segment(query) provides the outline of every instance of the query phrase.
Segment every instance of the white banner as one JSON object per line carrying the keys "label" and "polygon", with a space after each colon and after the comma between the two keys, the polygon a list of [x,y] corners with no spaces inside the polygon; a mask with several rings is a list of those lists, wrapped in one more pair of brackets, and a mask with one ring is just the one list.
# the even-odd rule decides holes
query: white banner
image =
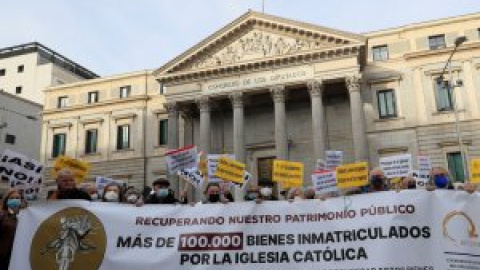
{"label": "white banner", "polygon": [[207,204],[194,206],[168,205],[156,205],[137,207],[132,205],[81,201],[64,201],[48,202],[29,207],[20,214],[10,269],[32,270],[49,269],[128,270],[151,269],[221,269],[244,270],[258,269],[267,270],[315,269],[328,270],[384,269],[423,270],[427,269],[442,270],[478,269],[480,262],[480,240],[478,236],[480,221],[480,195],[456,191],[438,191],[432,192],[413,190],[398,192],[383,192],[349,197],[348,201],[341,197],[324,201],[309,200],[290,203],[285,201],[256,203],[248,202],[225,204]]}
{"label": "white banner", "polygon": [[209,154],[207,156],[208,182],[214,183],[215,182],[220,182],[223,180],[214,176],[218,166],[218,161],[223,155],[232,159],[235,159],[235,155],[231,154]]}
{"label": "white banner", "polygon": [[19,189],[24,191],[25,197],[30,200],[35,199],[43,183],[43,178],[42,174],[44,167],[42,163],[34,159],[32,159],[24,155],[7,149],[3,153],[0,159],[0,180],[9,182],[10,187]]}
{"label": "white banner", "polygon": [[178,171],[178,175],[183,179],[194,186],[196,189],[200,189],[201,190],[204,188],[205,180],[202,173],[196,168],[191,168],[189,169],[182,169]]}
{"label": "white banner", "polygon": [[190,146],[184,148],[171,151],[167,152],[165,156],[166,158],[167,165],[170,175],[174,175],[181,169],[186,169],[190,168],[197,167],[197,146]]}
{"label": "white banner", "polygon": [[428,183],[430,175],[430,171],[432,167],[432,165],[430,157],[426,156],[418,156],[418,174],[416,178],[417,182],[417,185],[422,186],[426,186],[426,183]]}
{"label": "white banner", "polygon": [[327,170],[333,170],[341,165],[343,161],[343,152],[341,151],[325,151],[325,166]]}
{"label": "white banner", "polygon": [[104,189],[108,184],[115,183],[122,186],[123,187],[125,187],[126,183],[125,181],[116,180],[114,179],[101,176],[98,176],[95,178],[96,180],[97,193],[101,196],[103,195],[103,191]]}
{"label": "white banner", "polygon": [[319,195],[325,194],[330,192],[334,192],[338,191],[337,184],[336,175],[336,171],[326,171],[322,172],[317,172],[313,174],[311,176],[314,189],[316,194]]}
{"label": "white banner", "polygon": [[386,177],[390,179],[398,177],[405,177],[412,173],[412,158],[411,154],[405,154],[401,155],[380,158],[380,161],[379,161],[381,169],[384,171]]}

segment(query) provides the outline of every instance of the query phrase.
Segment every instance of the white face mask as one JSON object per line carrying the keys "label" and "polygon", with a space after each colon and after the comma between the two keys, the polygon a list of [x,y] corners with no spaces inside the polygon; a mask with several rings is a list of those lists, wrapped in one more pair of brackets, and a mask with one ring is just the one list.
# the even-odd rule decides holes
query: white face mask
{"label": "white face mask", "polygon": [[97,201],[98,199],[98,194],[94,193],[96,194],[91,194],[90,196],[92,201]]}
{"label": "white face mask", "polygon": [[132,194],[133,195],[129,195],[127,198],[127,200],[129,203],[133,203],[137,202],[138,198],[137,195]]}
{"label": "white face mask", "polygon": [[268,187],[263,187],[265,188],[261,188],[260,191],[261,195],[267,197],[271,195],[272,195],[272,189]]}
{"label": "white face mask", "polygon": [[110,202],[118,202],[119,198],[119,194],[118,196],[117,192],[113,191],[108,191],[105,195],[105,199]]}

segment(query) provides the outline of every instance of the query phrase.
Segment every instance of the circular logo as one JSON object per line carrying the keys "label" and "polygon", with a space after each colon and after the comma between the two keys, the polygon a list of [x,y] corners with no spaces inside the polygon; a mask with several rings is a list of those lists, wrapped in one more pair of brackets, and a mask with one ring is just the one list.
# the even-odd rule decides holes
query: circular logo
{"label": "circular logo", "polygon": [[65,270],[98,270],[102,262],[106,248],[106,234],[103,226],[100,220],[91,212],[79,207],[72,207],[60,211],[52,215],[39,226],[34,236],[30,252],[30,262],[32,270],[52,269]]}

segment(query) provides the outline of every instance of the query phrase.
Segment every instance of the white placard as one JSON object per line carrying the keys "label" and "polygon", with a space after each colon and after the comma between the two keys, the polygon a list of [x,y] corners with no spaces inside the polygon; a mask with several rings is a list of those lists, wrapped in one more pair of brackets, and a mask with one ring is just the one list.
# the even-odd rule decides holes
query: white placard
{"label": "white placard", "polygon": [[312,174],[311,178],[312,180],[313,186],[317,195],[322,195],[330,192],[334,192],[338,191],[336,177],[336,171],[326,171],[322,172],[317,172],[313,174]]}
{"label": "white placard", "polygon": [[178,175],[183,179],[194,186],[197,189],[202,190],[204,186],[205,182],[205,180],[203,174],[196,168],[191,168],[189,169],[182,169],[178,171]]}
{"label": "white placard", "polygon": [[399,155],[387,157],[380,158],[380,167],[384,172],[386,177],[390,179],[400,177],[405,177],[411,174],[412,170],[412,158],[411,154],[402,154],[404,155]]}
{"label": "white placard", "polygon": [[337,167],[341,165],[343,161],[343,152],[341,151],[326,151],[325,154],[325,168],[328,170],[333,170]]}
{"label": "white placard", "polygon": [[24,155],[7,149],[3,153],[0,159],[0,180],[9,182],[10,187],[19,189],[23,191],[26,199],[31,200],[36,199],[41,187],[43,183],[43,174],[44,165],[40,162]]}
{"label": "white placard", "polygon": [[191,146],[183,148],[167,152],[166,157],[167,166],[170,174],[174,175],[181,169],[187,169],[197,167],[198,158],[197,153],[197,146]]}

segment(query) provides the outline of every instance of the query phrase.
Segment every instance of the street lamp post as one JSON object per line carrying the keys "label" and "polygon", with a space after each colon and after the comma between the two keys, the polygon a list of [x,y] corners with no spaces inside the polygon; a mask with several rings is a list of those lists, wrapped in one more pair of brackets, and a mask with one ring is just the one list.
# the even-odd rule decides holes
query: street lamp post
{"label": "street lamp post", "polygon": [[455,88],[463,86],[463,82],[459,79],[455,85],[453,81],[452,64],[452,60],[453,56],[457,50],[460,45],[467,41],[467,39],[464,35],[459,37],[457,37],[454,43],[454,48],[447,61],[440,75],[437,79],[437,83],[443,83],[444,79],[443,75],[448,67],[449,80],[446,84],[448,90],[452,98],[455,120],[455,124],[457,136],[462,162],[463,171],[465,179],[469,179],[468,159],[467,154],[465,150],[462,138],[462,134],[460,124],[459,114],[454,92]]}

